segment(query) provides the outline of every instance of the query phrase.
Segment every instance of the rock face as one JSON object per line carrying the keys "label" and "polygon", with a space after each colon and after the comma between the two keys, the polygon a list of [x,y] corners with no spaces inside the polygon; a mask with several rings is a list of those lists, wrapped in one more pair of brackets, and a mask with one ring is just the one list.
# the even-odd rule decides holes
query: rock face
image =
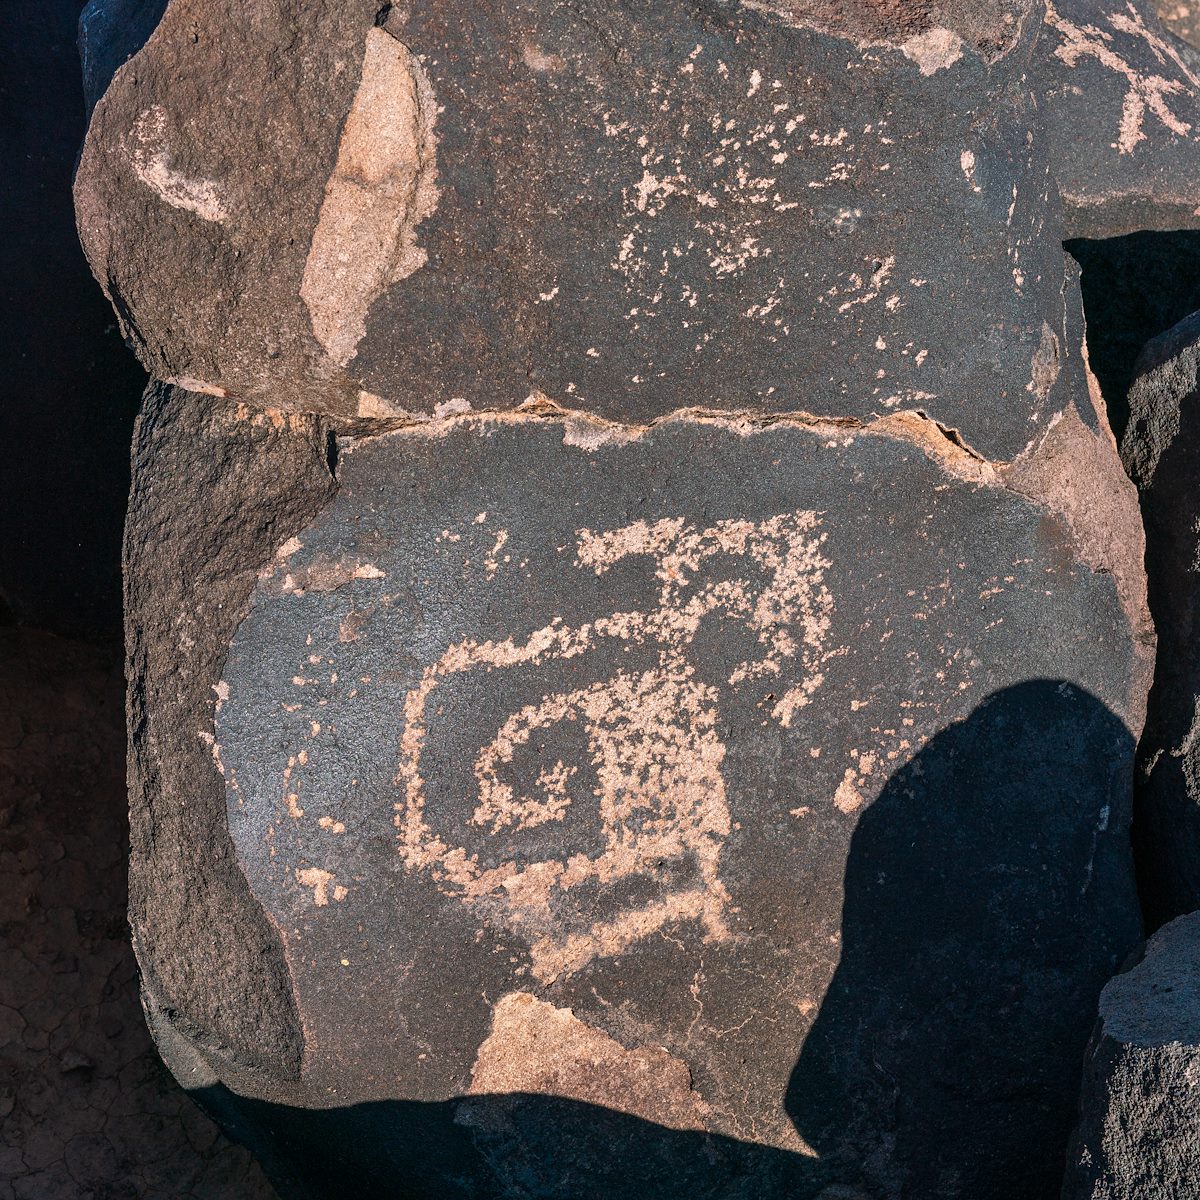
{"label": "rock face", "polygon": [[1161,26],[1154,5],[1145,0],[1046,0],[1038,72],[1052,138],[1054,169],[1065,206],[1069,237],[1106,238],[1148,229],[1197,228],[1200,223],[1200,52]]}
{"label": "rock face", "polygon": [[1148,344],[1138,363],[1129,393],[1131,418],[1121,450],[1127,469],[1139,488],[1148,537],[1147,560],[1150,600],[1162,647],[1140,752],[1136,846],[1145,866],[1147,915],[1153,927],[1200,906],[1200,789],[1195,731],[1200,693],[1200,665],[1195,638],[1197,598],[1197,502],[1195,484],[1200,463],[1200,375],[1200,319],[1192,316]]}
{"label": "rock face", "polygon": [[[918,406],[950,427],[993,432],[987,455],[1009,459],[1037,432],[1000,418],[1028,382],[1027,365],[1061,323],[1059,227],[1028,79],[1036,24],[1018,4],[982,22],[972,5],[951,5],[945,29],[918,15],[858,29],[854,5],[784,19],[769,4],[676,10],[641,2],[567,9],[531,0],[496,11],[468,5],[449,23],[437,5],[394,6],[379,26],[375,0],[315,10],[278,0],[229,6],[174,0],[146,47],[119,74],[96,110],[75,185],[83,243],[144,361],[157,377],[266,406],[360,417],[519,406],[533,389],[615,420],[645,421],[684,406],[859,417]],[[1041,421],[1059,406],[1039,403]]]}
{"label": "rock face", "polygon": [[[135,679],[135,924],[159,1041],[169,1062],[298,1195],[360,1194],[495,1195],[814,1195],[830,1185],[931,1195],[996,1195],[996,1162],[1032,1196],[1054,1190],[1093,996],[1138,932],[1125,833],[1140,648],[1113,574],[1090,567],[1066,517],[1014,490],[1053,470],[998,473],[932,430],[678,416],[642,432],[541,408],[342,441],[336,499],[310,519],[330,491],[323,442],[311,429],[179,390],[157,393],[141,428],[129,552]],[[945,1097],[953,1086],[996,1097],[991,1138]],[[203,493],[208,547],[189,533]]]}
{"label": "rock face", "polygon": [[1200,1119],[1200,1013],[1200,912],[1174,919],[1146,943],[1137,963],[1108,983],[1101,994],[1099,1019],[1088,1054],[1080,1124],[1074,1140],[1063,1200],[1181,1200],[1194,1194],[1200,1170],[1200,1147],[1195,1136]]}
{"label": "rock face", "polygon": [[1032,79],[1039,8],[796,4],[492,6],[239,4],[226,10],[176,0],[97,105],[76,186],[84,245],[146,361],[159,376],[138,428],[126,555],[134,825],[131,912],[152,1028],[170,1066],[295,1196],[1048,1197],[1057,1191],[1095,996],[1140,933],[1128,845],[1130,774],[1152,654],[1137,510],[1085,362],[1077,272],[1064,269],[1059,211]]}

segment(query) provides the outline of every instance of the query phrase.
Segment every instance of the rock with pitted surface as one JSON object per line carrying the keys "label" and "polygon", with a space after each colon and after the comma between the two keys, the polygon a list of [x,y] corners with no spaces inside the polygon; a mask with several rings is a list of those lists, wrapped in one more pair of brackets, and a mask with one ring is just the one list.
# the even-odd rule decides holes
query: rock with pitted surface
{"label": "rock with pitted surface", "polygon": [[[1090,537],[1071,471],[1116,461],[1112,447],[1069,411],[1031,459],[997,470],[918,419],[856,427],[816,421],[674,416],[647,431],[541,405],[341,440],[332,503],[320,440],[210,398],[173,390],[143,419],[130,544],[137,733],[135,923],[159,1043],[171,1065],[296,1195],[438,1195],[815,1196],[828,1187],[972,1196],[1053,1194],[1071,1117],[1078,1065],[1098,990],[1139,933],[1126,840],[1132,740],[1145,687],[1140,602],[1111,546]],[[239,570],[217,608],[202,585],[228,572],[186,536],[203,489],[235,471],[204,505],[212,529],[247,519],[237,496],[260,476],[296,488],[294,510],[234,542]],[[987,1139],[961,1094],[990,1096]],[[1127,520],[1130,488],[1114,484],[1107,511]],[[189,462],[217,464],[184,494]]]}
{"label": "rock with pitted surface", "polygon": [[330,413],[342,421],[518,407],[535,390],[614,420],[645,422],[682,407],[857,417],[915,408],[988,442],[980,452],[1004,460],[1019,454],[1058,404],[1040,403],[1029,427],[1000,419],[1028,382],[1027,365],[1062,322],[1060,224],[1029,76],[1037,25],[1030,0],[994,6],[952,2],[936,22],[922,6],[870,6],[718,3],[677,8],[644,2],[463,6],[451,22],[437,4],[304,6],[286,0],[221,5],[173,0],[147,45],[120,70],[96,110],[75,182],[81,234],[91,262],[149,369],[192,389],[277,408]]}
{"label": "rock with pitted surface", "polygon": [[1068,237],[1107,238],[1149,229],[1168,230],[1200,227],[1200,51],[1164,28],[1150,0],[1046,0],[1038,70],[1052,143],[1054,171],[1064,203]]}
{"label": "rock with pitted surface", "polygon": [[1148,344],[1138,362],[1129,394],[1130,422],[1121,447],[1126,468],[1138,487],[1148,540],[1146,561],[1150,600],[1161,648],[1139,758],[1135,844],[1145,867],[1147,916],[1153,927],[1200,907],[1200,751],[1196,744],[1197,715],[1200,711],[1200,664],[1195,635],[1200,579],[1197,569],[1198,511],[1196,484],[1200,471],[1200,316],[1193,315]]}
{"label": "rock with pitted surface", "polygon": [[1176,918],[1148,940],[1134,964],[1106,985],[1101,995],[1099,1019],[1088,1051],[1079,1124],[1072,1147],[1062,1200],[1185,1200],[1195,1195],[1200,1172],[1200,1143],[1195,1135],[1200,1122],[1200,912]]}
{"label": "rock with pitted surface", "polygon": [[507,5],[303,6],[267,0],[227,8],[177,0],[98,105],[76,183],[83,240],[131,335],[159,377],[139,426],[127,543],[134,828],[132,914],[152,1027],[169,1065],[293,1196],[540,1197],[1048,1197],[1056,1193],[1098,990],[1141,934],[1128,846],[1130,774],[1152,654],[1137,508],[1085,362],[1077,273],[1063,269],[1061,220],[1030,75],[1039,10],[1027,3],[833,6],[820,3]]}

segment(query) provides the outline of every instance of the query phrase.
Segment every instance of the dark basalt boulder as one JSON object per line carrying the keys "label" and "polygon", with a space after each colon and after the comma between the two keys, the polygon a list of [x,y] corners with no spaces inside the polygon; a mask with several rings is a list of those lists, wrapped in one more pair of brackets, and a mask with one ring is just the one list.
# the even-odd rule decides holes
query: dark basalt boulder
{"label": "dark basalt boulder", "polygon": [[[135,929],[158,1041],[174,1071],[300,1195],[513,1195],[810,1195],[832,1186],[939,1196],[1049,1195],[1057,1188],[1081,1056],[1097,992],[1139,933],[1127,844],[1129,772],[1144,683],[1137,599],[1050,494],[1092,443],[1113,449],[1074,417],[1078,443],[999,473],[928,426],[675,417],[642,431],[535,406],[504,417],[463,417],[341,444],[332,504],[324,448],[312,431],[179,390],[159,393],[142,423],[129,547],[135,745]],[[955,1095],[989,1096],[989,1137],[957,1101]]]}
{"label": "dark basalt boulder", "polygon": [[1121,450],[1126,469],[1139,488],[1148,541],[1146,562],[1150,602],[1161,645],[1145,734],[1140,745],[1135,843],[1142,862],[1148,916],[1152,928],[1200,906],[1200,787],[1194,731],[1200,691],[1200,659],[1196,646],[1198,516],[1196,486],[1200,464],[1200,378],[1200,316],[1192,316],[1148,344],[1138,362],[1129,394],[1131,417]]}
{"label": "dark basalt boulder", "polygon": [[1185,1200],[1195,1194],[1200,1171],[1200,1145],[1196,1133],[1200,1118],[1200,916],[1194,913],[1173,920],[1146,943],[1135,964],[1109,982],[1101,994],[1100,1015],[1089,1050],[1085,1073],[1080,1123],[1074,1139],[1062,1200]]}
{"label": "dark basalt boulder", "polygon": [[1152,659],[1140,519],[1085,358],[1077,272],[1064,269],[1060,213],[1033,79],[1040,8],[1028,5],[625,4],[317,7],[270,0],[224,7],[176,0],[97,105],[76,186],[84,245],[145,360],[159,376],[139,425],[126,552],[134,846],[131,913],[152,1029],[171,1068],[297,1197],[1051,1197],[1057,1190],[1098,990],[1141,934],[1128,841],[1130,776]]}
{"label": "dark basalt boulder", "polygon": [[449,20],[439,5],[298,7],[286,0],[219,6],[174,0],[146,47],[119,72],[95,113],[75,184],[82,242],[143,360],[157,377],[258,405],[334,414],[340,421],[520,406],[534,389],[612,419],[644,422],[681,407],[855,416],[920,407],[993,459],[1016,457],[1060,403],[1040,397],[1026,413],[1028,364],[1062,325],[1060,221],[1029,76],[1037,25],[1024,4],[1002,5],[984,21],[978,5],[948,5],[937,21],[919,5],[860,29],[855,6],[829,6],[824,17],[785,5],[608,3],[569,7],[529,0],[497,10],[469,5]]}

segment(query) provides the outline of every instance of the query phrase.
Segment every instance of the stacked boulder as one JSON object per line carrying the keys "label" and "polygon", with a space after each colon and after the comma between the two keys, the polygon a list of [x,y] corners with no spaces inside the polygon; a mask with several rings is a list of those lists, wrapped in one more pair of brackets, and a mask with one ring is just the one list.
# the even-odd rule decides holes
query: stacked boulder
{"label": "stacked boulder", "polygon": [[[130,340],[154,376],[136,434],[126,553],[132,831],[131,916],[151,1027],[174,1073],[298,1196],[1048,1197],[1057,1193],[1095,997],[1141,933],[1128,841],[1131,771],[1153,664],[1140,517],[1086,362],[1077,272],[1064,262],[1057,171],[1070,169],[1054,98],[1087,58],[1077,19],[1029,0],[899,5],[754,2],[465,5],[175,0],[96,103],[75,186],[81,238]],[[1138,207],[1129,186],[1074,175],[1066,210],[1120,228]],[[1146,99],[1130,154],[1186,138]],[[1107,91],[1084,124],[1105,147],[1130,101]],[[1196,100],[1164,73],[1174,105]]]}
{"label": "stacked boulder", "polygon": [[1084,1081],[1081,1121],[1074,1139],[1063,1200],[1183,1200],[1194,1195],[1200,1174],[1200,1144],[1196,1136],[1200,1111],[1200,912],[1172,920],[1149,940],[1131,967],[1104,987]]}
{"label": "stacked boulder", "polygon": [[1129,394],[1130,420],[1121,448],[1127,471],[1138,486],[1148,539],[1146,565],[1160,653],[1140,755],[1135,845],[1141,861],[1148,918],[1153,928],[1200,907],[1200,765],[1196,734],[1200,697],[1200,654],[1197,647],[1198,558],[1200,505],[1196,485],[1200,474],[1200,315],[1196,314],[1149,342],[1137,363]]}

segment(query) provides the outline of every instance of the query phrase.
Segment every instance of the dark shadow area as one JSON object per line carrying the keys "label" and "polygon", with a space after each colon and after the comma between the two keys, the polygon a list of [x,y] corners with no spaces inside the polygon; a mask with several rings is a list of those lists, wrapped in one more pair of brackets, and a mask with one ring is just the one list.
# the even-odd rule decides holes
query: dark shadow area
{"label": "dark shadow area", "polygon": [[842,959],[793,1074],[787,1111],[815,1149],[827,1155],[858,1147],[864,1178],[886,1194],[922,1197],[1057,1197],[1068,1138],[1075,1118],[1082,1062],[1100,990],[1140,935],[1128,836],[1133,739],[1124,724],[1094,697],[1068,684],[1042,680],[1011,687],[988,698],[965,722],[949,727],[892,778],[856,828],[847,865]]}
{"label": "dark shadow area", "polygon": [[140,1009],[138,976],[126,919],[127,820],[125,782],[124,688],[120,653],[25,630],[0,630],[0,1200],[270,1200],[274,1193],[246,1151],[230,1143],[188,1099],[160,1061]]}
{"label": "dark shadow area", "polygon": [[73,636],[120,636],[120,541],[129,476],[128,463],[132,424],[146,376],[121,340],[111,308],[90,274],[75,232],[71,185],[75,160],[84,134],[84,101],[75,38],[81,0],[10,1],[0,5],[0,229],[0,435],[5,463],[0,472],[0,509],[6,520],[0,544],[0,591],[16,620]]}
{"label": "dark shadow area", "polygon": [[893,776],[856,828],[847,865],[840,964],[795,1067],[786,1098],[787,1112],[818,1158],[699,1132],[673,1130],[584,1103],[532,1095],[474,1096],[443,1103],[384,1102],[315,1111],[240,1099],[221,1085],[193,1093],[231,1133],[255,1149],[284,1195],[309,1200],[537,1197],[558,1200],[700,1200],[704,1198],[1049,1200],[1060,1191],[1067,1140],[1076,1115],[1082,1060],[1101,989],[1140,934],[1129,854],[1127,818],[1133,745],[1127,727],[1096,698],[1064,682],[1041,679],[990,696],[967,720],[944,730]]}
{"label": "dark shadow area", "polygon": [[1150,232],[1143,231],[1117,238],[1098,240],[1076,239],[1065,242],[1065,249],[1081,266],[1089,359],[1105,399],[1111,427],[1119,443],[1129,418],[1127,392],[1135,362],[1146,342],[1200,308],[1200,231]]}

